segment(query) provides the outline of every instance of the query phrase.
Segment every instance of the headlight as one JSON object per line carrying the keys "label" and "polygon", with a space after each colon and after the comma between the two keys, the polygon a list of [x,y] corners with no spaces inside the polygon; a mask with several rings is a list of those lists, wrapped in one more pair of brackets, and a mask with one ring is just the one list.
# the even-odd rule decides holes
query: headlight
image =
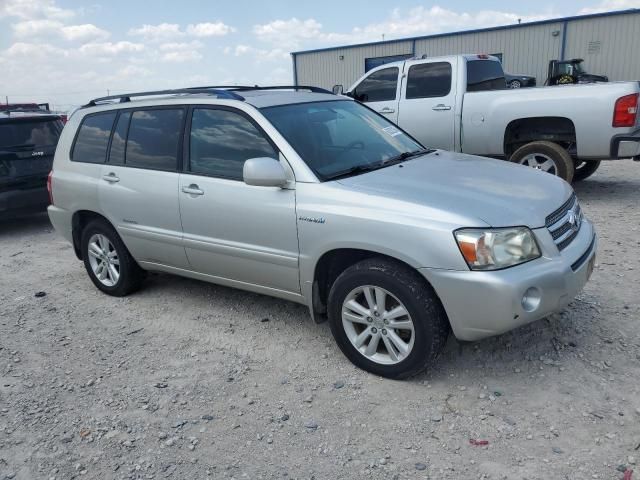
{"label": "headlight", "polygon": [[455,231],[454,233],[460,249],[470,269],[475,270],[495,270],[517,265],[541,256],[533,234],[528,227],[515,227],[513,228],[487,229],[464,229]]}

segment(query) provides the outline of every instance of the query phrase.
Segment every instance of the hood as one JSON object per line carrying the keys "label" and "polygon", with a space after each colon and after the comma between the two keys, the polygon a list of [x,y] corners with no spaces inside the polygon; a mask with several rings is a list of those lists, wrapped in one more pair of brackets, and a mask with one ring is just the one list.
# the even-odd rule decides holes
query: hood
{"label": "hood", "polygon": [[519,226],[523,225],[532,228],[544,227],[547,216],[562,205],[572,193],[571,186],[558,177],[530,168],[504,161],[444,151],[437,151],[402,163],[338,181],[343,185],[361,192],[429,207],[467,217],[472,216],[493,227]]}

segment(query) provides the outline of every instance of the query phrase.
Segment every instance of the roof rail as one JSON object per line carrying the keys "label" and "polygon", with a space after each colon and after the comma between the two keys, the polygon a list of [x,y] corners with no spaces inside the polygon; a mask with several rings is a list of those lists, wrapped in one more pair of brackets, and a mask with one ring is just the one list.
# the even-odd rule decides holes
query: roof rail
{"label": "roof rail", "polygon": [[307,90],[316,93],[322,93],[334,95],[331,91],[318,87],[313,86],[299,85],[289,85],[267,86],[256,86],[250,87],[232,87],[228,89],[231,91],[240,91],[263,90]]}
{"label": "roof rail", "polygon": [[216,95],[221,98],[240,100],[244,100],[244,97],[227,90],[203,87],[205,88],[191,88],[173,89],[152,91],[129,93],[108,96],[96,98],[91,100],[81,108],[96,106],[97,103],[112,100],[117,100],[121,103],[130,102],[132,97],[138,97],[164,95],[179,94],[203,94]]}

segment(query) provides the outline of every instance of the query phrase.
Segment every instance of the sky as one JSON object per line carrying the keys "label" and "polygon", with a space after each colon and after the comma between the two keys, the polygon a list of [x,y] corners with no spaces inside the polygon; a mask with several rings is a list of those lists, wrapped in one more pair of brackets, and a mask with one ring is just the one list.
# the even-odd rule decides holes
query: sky
{"label": "sky", "polygon": [[292,64],[290,52],[316,48],[389,39],[517,23],[550,18],[640,7],[640,0],[566,0],[562,2],[543,0],[522,0],[515,2],[456,0],[421,2],[414,0],[370,1],[352,0],[313,2],[297,0],[230,1],[194,0],[165,1],[161,0],[0,0],[0,103],[8,96],[10,102],[48,102],[59,110],[70,110],[92,98],[115,93],[218,84],[292,84]]}

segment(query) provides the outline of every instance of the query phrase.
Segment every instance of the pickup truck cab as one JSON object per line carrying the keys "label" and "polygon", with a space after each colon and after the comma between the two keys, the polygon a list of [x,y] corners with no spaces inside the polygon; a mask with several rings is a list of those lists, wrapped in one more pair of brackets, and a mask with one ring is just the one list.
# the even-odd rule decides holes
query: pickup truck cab
{"label": "pickup truck cab", "polygon": [[[594,173],[602,159],[640,158],[640,127],[637,114],[639,82],[619,82],[565,86],[561,88],[507,89],[503,69],[497,58],[486,55],[454,55],[389,63],[372,70],[358,80],[345,94],[363,103],[397,124],[426,146],[453,151],[506,159],[555,174],[569,182],[583,179]],[[334,92],[340,91],[340,86],[335,86]]]}

